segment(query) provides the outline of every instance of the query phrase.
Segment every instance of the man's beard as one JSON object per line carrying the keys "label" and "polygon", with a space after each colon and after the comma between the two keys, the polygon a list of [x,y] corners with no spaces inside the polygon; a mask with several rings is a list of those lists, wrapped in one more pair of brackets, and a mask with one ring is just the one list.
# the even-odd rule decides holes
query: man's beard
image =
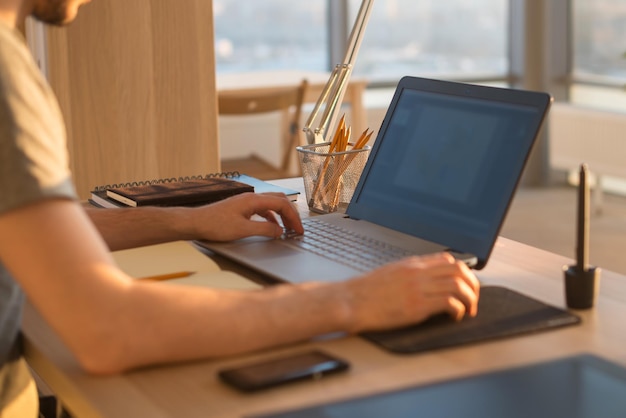
{"label": "man's beard", "polygon": [[51,0],[49,1],[42,1],[36,2],[32,15],[36,19],[45,23],[58,26],[62,26],[68,23],[67,7],[67,0]]}

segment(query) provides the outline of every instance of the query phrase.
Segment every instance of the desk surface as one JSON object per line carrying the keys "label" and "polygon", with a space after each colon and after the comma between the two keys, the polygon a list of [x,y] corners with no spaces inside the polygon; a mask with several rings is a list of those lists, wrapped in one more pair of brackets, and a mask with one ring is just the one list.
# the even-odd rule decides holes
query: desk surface
{"label": "desk surface", "polygon": [[[602,276],[599,299],[596,309],[579,312],[583,320],[582,325],[530,335],[413,355],[396,355],[389,353],[358,337],[329,339],[305,343],[261,353],[216,361],[202,361],[144,369],[114,377],[98,378],[84,374],[70,353],[30,306],[26,306],[24,322],[27,358],[30,364],[76,416],[130,417],[232,417],[293,408],[427,383],[551,359],[584,352],[593,353],[626,365],[626,333],[623,328],[623,320],[626,316],[626,277],[606,270]],[[301,350],[309,346],[314,346],[348,359],[352,365],[350,372],[317,381],[295,384],[252,395],[243,395],[220,383],[215,372],[221,368],[282,353]],[[572,263],[570,259],[500,237],[487,267],[477,273],[482,283],[506,286],[556,306],[564,307],[562,265]],[[279,181],[283,186],[302,189],[300,178]],[[308,214],[304,198],[298,201],[304,217]],[[219,260],[225,268],[229,264]]]}

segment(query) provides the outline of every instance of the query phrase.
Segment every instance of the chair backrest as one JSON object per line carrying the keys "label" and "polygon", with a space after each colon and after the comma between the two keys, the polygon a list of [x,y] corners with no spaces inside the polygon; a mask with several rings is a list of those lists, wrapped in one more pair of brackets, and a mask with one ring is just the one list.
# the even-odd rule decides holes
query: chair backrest
{"label": "chair backrest", "polygon": [[301,116],[304,97],[308,84],[307,80],[303,80],[298,86],[280,88],[273,90],[253,90],[245,93],[237,91],[230,92],[226,91],[218,93],[218,115],[249,115],[276,112],[281,112],[288,118],[287,131],[283,140],[283,152],[280,170],[287,172],[291,158],[299,141],[301,129],[299,125]]}

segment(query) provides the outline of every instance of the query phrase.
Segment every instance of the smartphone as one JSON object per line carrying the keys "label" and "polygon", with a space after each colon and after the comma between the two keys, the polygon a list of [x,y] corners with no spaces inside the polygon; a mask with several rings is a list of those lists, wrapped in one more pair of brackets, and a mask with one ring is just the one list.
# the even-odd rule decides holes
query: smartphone
{"label": "smartphone", "polygon": [[343,371],[349,369],[349,363],[319,350],[314,350],[301,353],[241,366],[234,368],[218,371],[219,378],[224,382],[240,390],[248,392],[264,389],[299,380],[316,379],[328,374]]}

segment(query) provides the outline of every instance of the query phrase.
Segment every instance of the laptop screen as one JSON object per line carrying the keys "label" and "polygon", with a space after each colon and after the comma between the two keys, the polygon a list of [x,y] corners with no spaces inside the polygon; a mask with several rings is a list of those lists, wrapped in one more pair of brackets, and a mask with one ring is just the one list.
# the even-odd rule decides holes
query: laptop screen
{"label": "laptop screen", "polygon": [[474,254],[483,266],[492,248],[550,101],[549,94],[445,82],[408,77],[401,80],[380,130],[369,159],[347,213],[353,218],[366,220],[450,247],[454,251]]}

